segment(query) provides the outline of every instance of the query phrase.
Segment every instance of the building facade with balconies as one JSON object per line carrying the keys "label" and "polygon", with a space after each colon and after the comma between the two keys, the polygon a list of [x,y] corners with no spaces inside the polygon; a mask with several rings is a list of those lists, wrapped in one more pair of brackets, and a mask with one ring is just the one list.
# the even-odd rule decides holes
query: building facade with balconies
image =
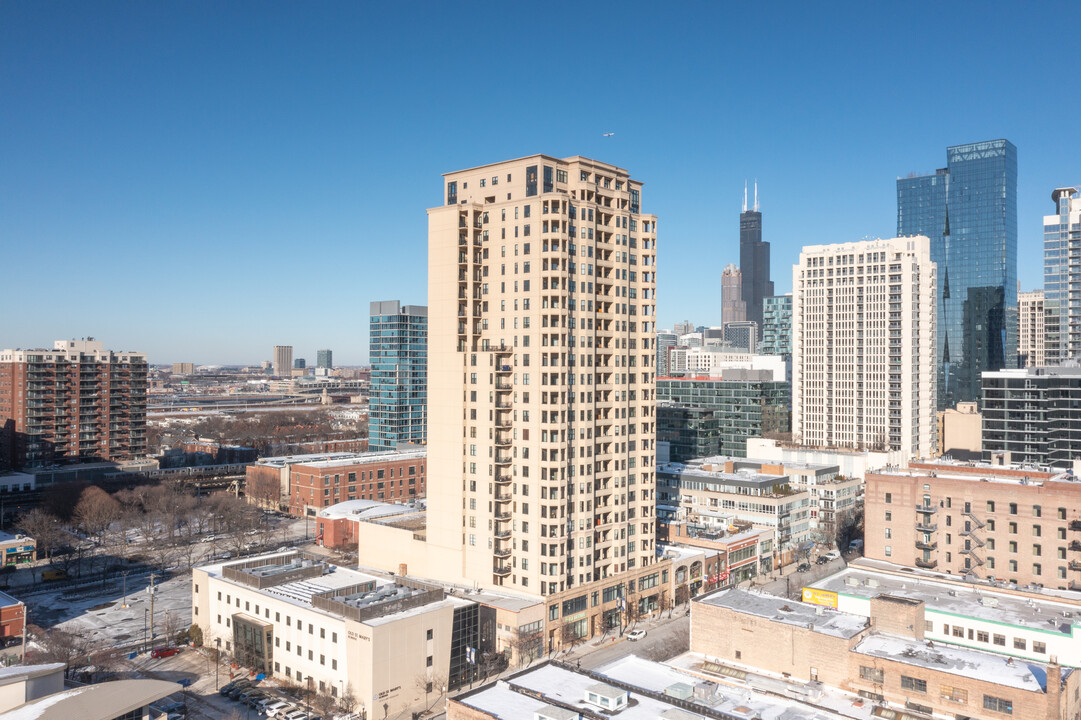
{"label": "building facade with balconies", "polygon": [[91,340],[56,341],[52,349],[0,350],[0,467],[39,467],[70,462],[131,460],[146,455],[147,359],[144,353],[104,350],[102,342]]}
{"label": "building facade with balconies", "polygon": [[927,237],[912,237],[804,247],[793,271],[793,439],[803,445],[900,451],[908,457],[934,457],[936,430],[936,367],[935,294],[938,280]]}

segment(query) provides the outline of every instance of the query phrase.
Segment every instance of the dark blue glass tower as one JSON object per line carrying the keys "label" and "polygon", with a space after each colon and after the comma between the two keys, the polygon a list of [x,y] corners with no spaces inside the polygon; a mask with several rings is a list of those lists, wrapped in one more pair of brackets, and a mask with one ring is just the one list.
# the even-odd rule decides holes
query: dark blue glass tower
{"label": "dark blue glass tower", "polygon": [[426,438],[427,342],[427,306],[401,306],[398,301],[371,302],[370,313],[370,356],[371,370],[369,412],[369,449],[374,450],[393,450],[401,442],[425,443]]}
{"label": "dark blue glass tower", "polygon": [[924,235],[931,239],[931,255],[938,268],[937,328],[939,353],[938,372],[939,409],[954,407],[958,402],[981,401],[981,372],[1017,367],[1017,298],[1016,291],[1017,217],[1016,212],[1017,150],[1007,139],[947,147],[947,166],[934,174],[897,179],[898,217],[897,236]]}

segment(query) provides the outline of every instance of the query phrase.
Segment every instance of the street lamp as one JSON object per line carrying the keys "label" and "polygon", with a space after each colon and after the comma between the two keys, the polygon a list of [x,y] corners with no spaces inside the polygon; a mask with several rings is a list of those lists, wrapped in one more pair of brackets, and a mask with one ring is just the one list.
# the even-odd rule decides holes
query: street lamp
{"label": "street lamp", "polygon": [[310,718],[310,699],[312,684],[312,676],[309,675],[307,678],[307,684],[306,707],[306,718]]}
{"label": "street lamp", "polygon": [[221,640],[220,638],[216,638],[217,651],[215,655],[215,689],[218,690],[218,674],[220,663],[220,652]]}

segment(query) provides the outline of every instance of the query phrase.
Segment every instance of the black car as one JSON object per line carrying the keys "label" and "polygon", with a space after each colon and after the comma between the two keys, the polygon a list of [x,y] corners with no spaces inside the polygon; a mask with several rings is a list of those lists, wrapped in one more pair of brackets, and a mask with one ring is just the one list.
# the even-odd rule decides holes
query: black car
{"label": "black car", "polygon": [[799,564],[797,568],[797,572],[808,572],[811,568],[810,564],[806,562]]}
{"label": "black car", "polygon": [[824,556],[819,556],[816,560],[816,564],[820,565],[827,564],[830,560],[828,557]]}

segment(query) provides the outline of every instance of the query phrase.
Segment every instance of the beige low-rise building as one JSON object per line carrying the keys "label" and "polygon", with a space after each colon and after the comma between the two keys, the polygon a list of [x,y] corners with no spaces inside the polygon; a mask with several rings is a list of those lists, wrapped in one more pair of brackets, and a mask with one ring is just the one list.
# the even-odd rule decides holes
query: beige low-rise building
{"label": "beige low-rise building", "polygon": [[[243,666],[333,697],[352,696],[357,710],[371,717],[426,710],[440,695],[476,678],[477,666],[469,661],[492,649],[482,642],[481,623],[491,623],[491,616],[481,617],[481,607],[475,602],[445,593],[443,588],[401,576],[392,578],[326,564],[320,557],[292,551],[194,568],[192,583],[193,621],[202,628],[205,645],[218,648]],[[482,635],[489,639],[493,634],[489,627]]]}
{"label": "beige low-rise building", "polygon": [[943,410],[938,413],[939,432],[939,455],[946,455],[957,460],[980,460],[982,451],[982,417],[976,402],[961,402],[955,408]]}
{"label": "beige low-rise building", "polygon": [[[779,468],[764,466],[740,467],[724,458],[704,458],[685,463],[668,463],[658,467],[658,517],[661,522],[680,521],[714,534],[737,533],[751,528],[772,530],[775,534],[776,553],[790,553],[811,538],[810,507],[810,491],[794,488],[788,476],[777,472]],[[769,572],[774,566],[772,562],[759,570]]]}
{"label": "beige low-rise building", "polygon": [[841,612],[798,601],[731,588],[700,598],[691,604],[691,649],[738,673],[750,668],[804,682],[815,682],[856,694],[878,704],[885,713],[878,717],[943,716],[990,720],[1007,716],[1048,720],[1076,717],[1080,708],[1081,672],[1063,667],[1053,658],[1046,662],[1018,662],[993,652],[952,645],[942,645],[925,639],[925,609],[923,601],[884,594],[870,599],[869,617]]}

